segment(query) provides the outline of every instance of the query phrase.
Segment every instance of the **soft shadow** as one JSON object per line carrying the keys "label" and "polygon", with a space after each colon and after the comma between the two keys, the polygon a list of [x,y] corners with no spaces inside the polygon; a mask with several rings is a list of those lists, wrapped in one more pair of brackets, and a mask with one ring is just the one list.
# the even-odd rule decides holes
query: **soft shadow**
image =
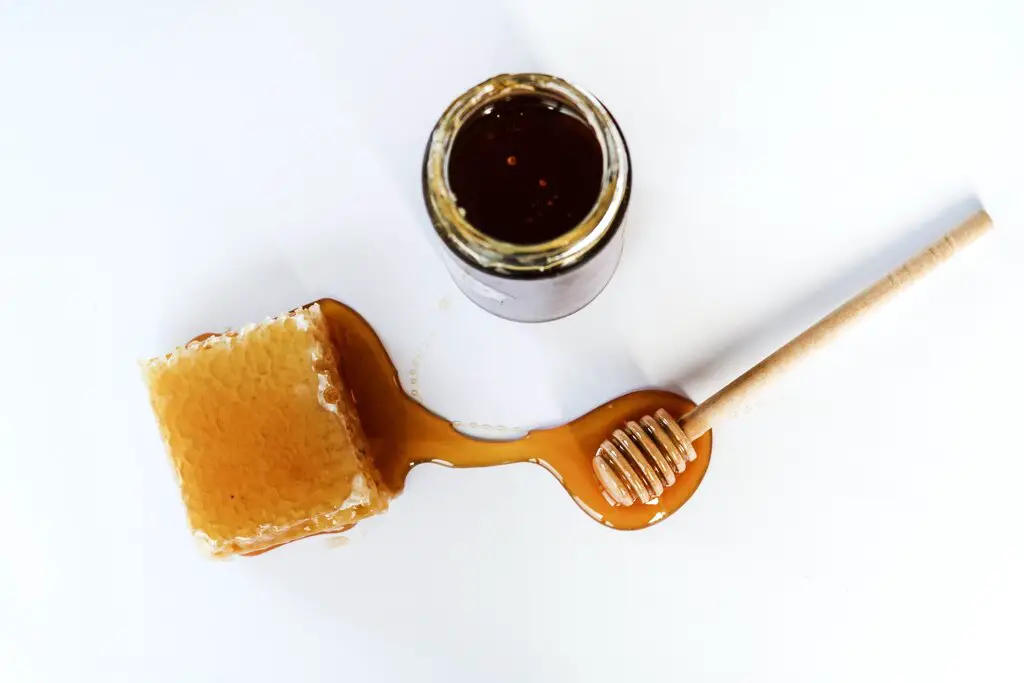
{"label": "soft shadow", "polygon": [[359,217],[337,220],[339,224],[358,219],[364,228],[341,235],[330,235],[262,259],[242,262],[200,277],[184,278],[173,289],[167,288],[154,306],[158,348],[170,348],[204,332],[220,332],[265,319],[325,297],[341,300],[361,312],[382,335],[397,329],[419,329],[421,319],[436,315],[438,294],[451,283],[439,262],[436,268],[415,268],[416,277],[410,277],[410,262],[434,256],[419,243],[403,239],[402,232],[406,226],[381,220],[372,223]]}
{"label": "soft shadow", "polygon": [[[464,90],[498,73],[538,70],[542,65],[525,33],[502,3],[436,0],[428,3],[407,3],[398,11],[389,3],[364,4],[361,8],[361,20],[343,26],[334,57],[339,68],[338,79],[346,84],[351,96],[347,104],[358,125],[392,179],[397,193],[410,209],[421,213],[420,180],[422,157],[430,131],[448,104]],[[372,61],[372,69],[362,67]]]}
{"label": "soft shadow", "polygon": [[[710,356],[695,361],[677,375],[676,384],[683,387],[704,387],[710,385],[716,390],[842,304],[982,208],[980,201],[975,197],[967,197],[956,202],[914,230],[898,238],[876,254],[853,265],[844,273],[811,294],[798,300],[749,328],[748,331]],[[727,377],[721,377],[726,372],[731,374]]]}
{"label": "soft shadow", "polygon": [[203,280],[193,279],[184,281],[158,303],[160,314],[157,320],[158,342],[168,349],[181,344],[197,335],[209,332],[218,333],[288,311],[315,298],[303,284],[297,269],[290,263],[282,261],[247,264],[244,268],[224,269],[218,276]]}

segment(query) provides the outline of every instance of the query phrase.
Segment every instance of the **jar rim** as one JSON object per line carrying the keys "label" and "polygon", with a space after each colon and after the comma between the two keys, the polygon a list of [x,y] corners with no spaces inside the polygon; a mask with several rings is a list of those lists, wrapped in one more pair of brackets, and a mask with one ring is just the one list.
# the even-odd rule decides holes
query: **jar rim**
{"label": "jar rim", "polygon": [[[569,269],[584,260],[603,244],[607,235],[618,227],[617,217],[628,198],[629,178],[629,156],[622,134],[610,113],[598,99],[585,90],[555,76],[537,73],[500,74],[471,88],[454,100],[438,120],[429,139],[423,169],[424,195],[434,228],[444,243],[461,258],[477,268],[499,274],[538,275]],[[457,133],[475,114],[493,102],[515,95],[531,95],[551,98],[574,110],[594,134],[602,150],[603,170],[599,194],[592,209],[574,228],[548,241],[534,244],[517,244],[496,239],[475,228],[461,213],[448,179],[448,161]]]}

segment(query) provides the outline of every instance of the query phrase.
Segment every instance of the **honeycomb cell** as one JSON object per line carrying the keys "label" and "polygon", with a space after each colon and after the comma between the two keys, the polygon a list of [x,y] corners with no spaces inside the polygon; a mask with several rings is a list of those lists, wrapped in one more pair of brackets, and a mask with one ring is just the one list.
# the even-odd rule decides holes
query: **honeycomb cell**
{"label": "honeycomb cell", "polygon": [[310,535],[338,530],[386,509],[389,501],[371,461],[352,398],[339,376],[328,329],[317,304],[231,332],[192,341],[169,354],[143,362],[144,377],[161,432],[180,485],[188,521],[197,539],[215,557],[255,552]]}

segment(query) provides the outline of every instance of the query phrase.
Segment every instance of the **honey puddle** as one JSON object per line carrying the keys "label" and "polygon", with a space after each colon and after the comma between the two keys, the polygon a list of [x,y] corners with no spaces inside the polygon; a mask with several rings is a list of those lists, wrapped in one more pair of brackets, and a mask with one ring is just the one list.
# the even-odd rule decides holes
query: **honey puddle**
{"label": "honey puddle", "polygon": [[637,391],[608,402],[564,426],[534,431],[514,441],[485,441],[461,434],[451,422],[433,413],[407,395],[401,387],[398,374],[377,334],[356,311],[332,299],[317,301],[330,326],[331,338],[338,351],[343,379],[352,392],[372,456],[386,486],[397,494],[402,490],[411,467],[428,461],[452,467],[479,467],[532,462],[550,471],[562,484],[575,502],[591,517],[609,527],[627,530],[645,528],[667,517],[686,503],[699,485],[707,469],[711,452],[711,432],[692,442],[698,457],[656,501],[625,507],[611,504],[601,491],[591,465],[600,444],[625,423],[662,408],[679,417],[695,406],[690,400],[669,392],[656,390]]}

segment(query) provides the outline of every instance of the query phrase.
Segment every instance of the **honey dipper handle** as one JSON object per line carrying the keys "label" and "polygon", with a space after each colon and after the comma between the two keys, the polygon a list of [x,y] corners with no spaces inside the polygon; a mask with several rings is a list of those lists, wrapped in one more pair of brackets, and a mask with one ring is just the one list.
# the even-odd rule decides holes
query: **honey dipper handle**
{"label": "honey dipper handle", "polygon": [[992,227],[991,217],[982,209],[912,258],[820,320],[695,408],[681,419],[683,430],[692,441],[708,431],[717,420],[735,412],[746,398],[816,347],[823,344],[871,310],[879,306],[901,290],[923,277]]}

